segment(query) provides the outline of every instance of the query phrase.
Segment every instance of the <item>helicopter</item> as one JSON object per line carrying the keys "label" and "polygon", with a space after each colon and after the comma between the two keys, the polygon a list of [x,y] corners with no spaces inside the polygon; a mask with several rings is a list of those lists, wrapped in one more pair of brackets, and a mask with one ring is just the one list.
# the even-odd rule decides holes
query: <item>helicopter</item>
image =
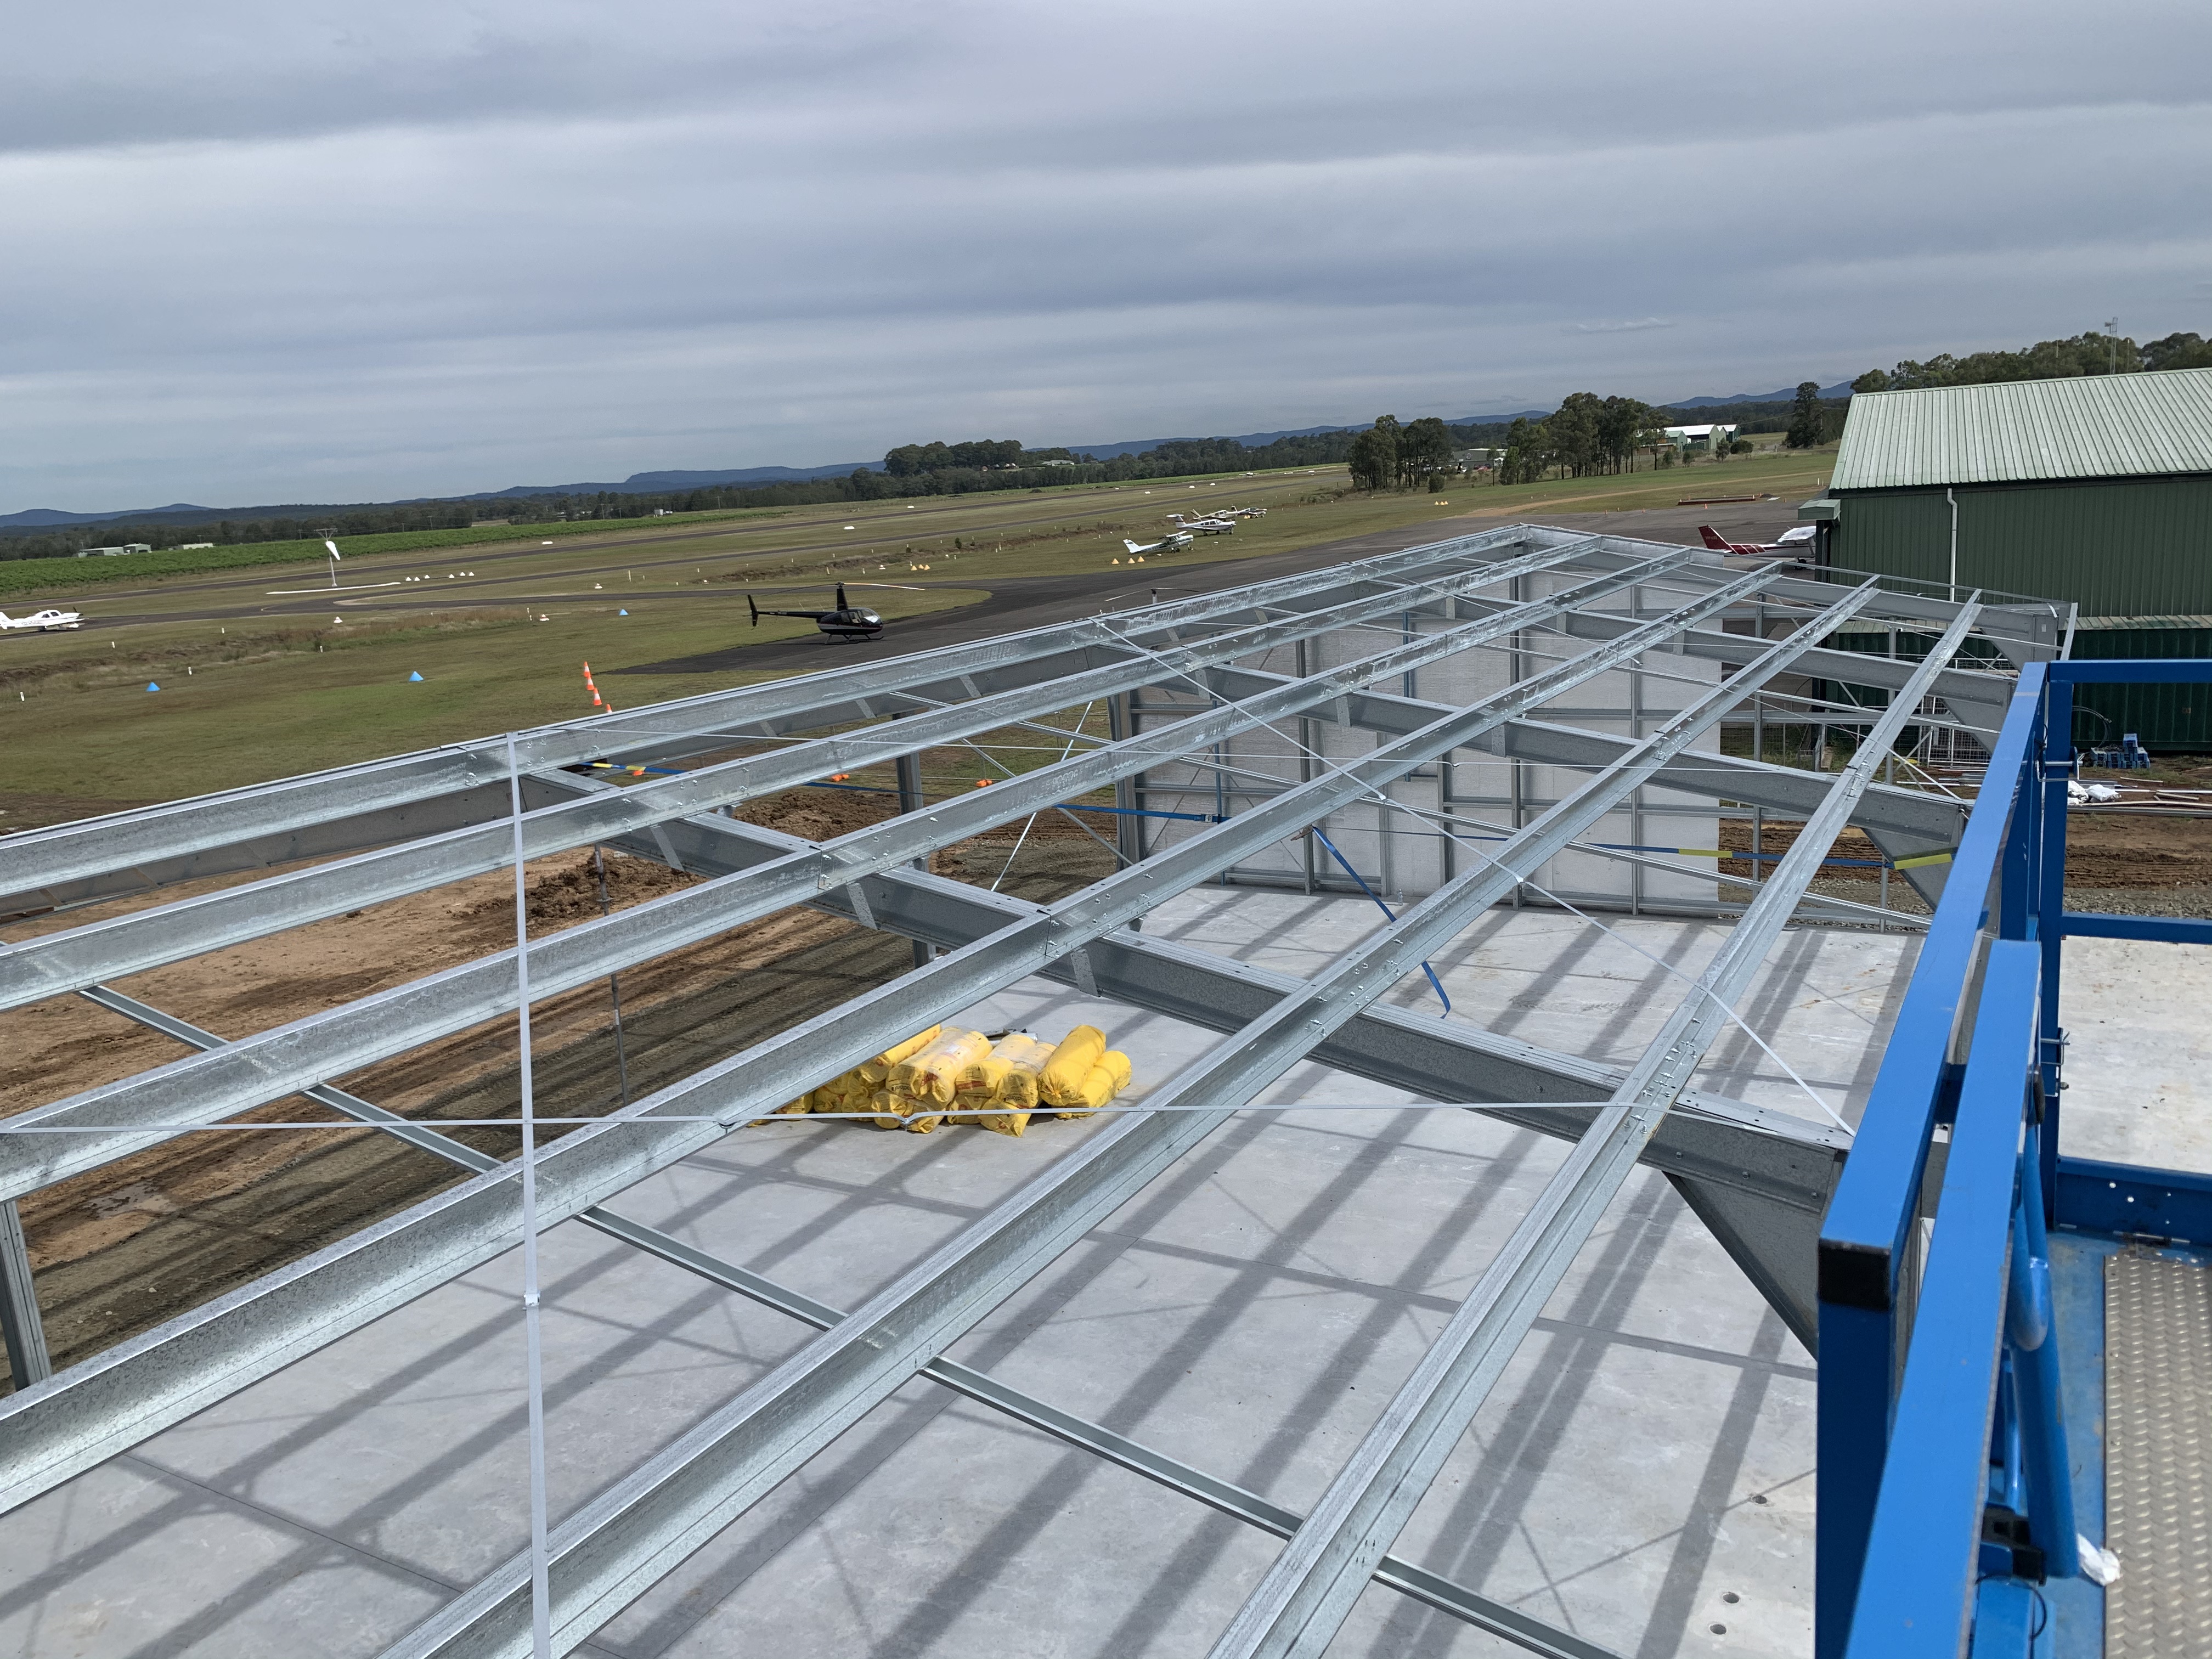
{"label": "helicopter", "polygon": [[821,633],[836,639],[874,640],[881,637],[884,628],[884,617],[873,609],[850,604],[843,581],[836,584],[836,608],[828,611],[766,610],[758,606],[749,592],[747,596],[749,610],[755,627],[763,616],[802,617],[813,621]]}

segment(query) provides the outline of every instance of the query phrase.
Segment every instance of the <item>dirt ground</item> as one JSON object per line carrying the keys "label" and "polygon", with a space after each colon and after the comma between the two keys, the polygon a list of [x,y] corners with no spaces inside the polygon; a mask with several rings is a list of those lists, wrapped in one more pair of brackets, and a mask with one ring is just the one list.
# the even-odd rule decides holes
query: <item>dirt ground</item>
{"label": "dirt ground", "polygon": [[[464,1179],[465,1173],[374,1130],[186,1135],[28,1196],[20,1203],[54,1363],[72,1364]],[[545,1115],[598,1115],[653,1091],[912,969],[907,943],[811,910],[796,908],[622,974],[619,1054],[610,988],[603,982],[536,1004],[532,1012],[535,1099]],[[227,1037],[237,1038],[512,945],[513,876],[502,871],[119,981],[116,988]],[[180,1058],[180,1045],[74,995],[0,1013],[0,1042],[16,1060],[0,1078],[0,1115],[11,1114]],[[515,1027],[510,1018],[332,1081],[359,1097],[418,1120],[513,1116],[520,1109]],[[1037,901],[1057,897],[1112,870],[1113,856],[1057,814],[1041,817],[1009,872],[1018,823],[937,854],[933,868]],[[815,840],[849,832],[886,815],[890,797],[796,790],[743,808],[745,819]],[[534,938],[601,914],[598,878],[588,851],[533,863],[526,890]],[[605,861],[610,907],[625,908],[694,880],[648,861],[611,854]],[[11,925],[3,937],[18,939],[270,874],[262,871]],[[246,1115],[246,1121],[342,1121],[296,1097]],[[513,1131],[471,1127],[455,1137],[495,1156],[515,1152]]]}

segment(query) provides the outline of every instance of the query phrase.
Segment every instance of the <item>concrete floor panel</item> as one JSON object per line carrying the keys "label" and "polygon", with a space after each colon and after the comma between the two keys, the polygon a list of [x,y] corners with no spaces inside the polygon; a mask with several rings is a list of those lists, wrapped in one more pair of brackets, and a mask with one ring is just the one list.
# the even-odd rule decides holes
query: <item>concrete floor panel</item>
{"label": "concrete floor panel", "polygon": [[[1240,1115],[1026,1286],[957,1346],[960,1360],[1296,1509],[1314,1501],[1557,1166],[1564,1143],[1463,1113],[1407,1109],[1406,1097],[1306,1065],[1270,1092],[1310,1110]],[[0,1648],[36,1659],[374,1653],[526,1541],[526,1480],[517,1263],[508,1256],[445,1287],[0,1522]],[[1680,1654],[1800,1656],[1808,1649],[1813,1429],[1810,1361],[1662,1179],[1634,1176],[1401,1540],[1401,1553],[1640,1659]],[[587,1650],[652,1659],[748,1654],[1131,1656],[1202,1652],[1273,1557],[1274,1540],[921,1381],[908,1384],[601,1632]],[[840,1306],[851,1307],[1109,1121],[1036,1121],[1019,1140],[957,1127],[925,1137],[798,1119],[741,1133],[624,1194],[613,1206]],[[808,1340],[805,1328],[570,1224],[544,1239],[550,1502],[556,1517],[580,1504]],[[1683,989],[1650,956],[1694,975],[1725,930],[1668,920],[1608,918],[1609,935],[1553,913],[1490,914],[1437,958],[1459,1018],[1619,1063],[1632,1058]],[[1834,1101],[1850,1097],[1911,953],[1899,937],[1793,934],[1745,1006],[1783,1058]],[[1310,972],[1381,918],[1365,903],[1211,889],[1176,901],[1152,929],[1290,972]],[[1140,1094],[1220,1040],[1212,1034],[1030,981],[969,1012],[964,1023],[1060,1032],[1088,1019],[1136,1056]],[[1369,1592],[1334,1651],[1378,1659],[1502,1654],[1502,1644],[1386,1592]],[[1704,1084],[1791,1109],[1795,1084],[1752,1043],[1725,1048]],[[1418,978],[1393,993],[1410,1007],[1435,998]]]}

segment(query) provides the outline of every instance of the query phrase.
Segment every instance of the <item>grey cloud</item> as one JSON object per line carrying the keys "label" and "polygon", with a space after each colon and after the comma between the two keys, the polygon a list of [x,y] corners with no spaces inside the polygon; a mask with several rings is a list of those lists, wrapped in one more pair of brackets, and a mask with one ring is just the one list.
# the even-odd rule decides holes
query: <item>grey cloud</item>
{"label": "grey cloud", "polygon": [[1993,50],[1984,15],[1920,7],[1689,24],[1626,6],[1491,19],[1418,3],[1371,40],[1321,8],[896,9],[851,1],[805,14],[693,4],[264,9],[213,0],[191,11],[111,9],[102,34],[50,8],[22,94],[0,110],[0,203],[29,254],[0,266],[0,509],[144,500],[410,495],[667,466],[815,462],[975,429],[1060,441],[1531,405],[1579,388],[1660,397],[1848,374],[1899,356],[2072,332],[2118,308],[2139,333],[2207,325],[2185,302],[2212,248],[2185,204],[2212,187],[2197,63],[2212,36],[2202,9],[2136,6],[2100,21],[2100,52],[2080,52],[2078,10],[2017,9]]}

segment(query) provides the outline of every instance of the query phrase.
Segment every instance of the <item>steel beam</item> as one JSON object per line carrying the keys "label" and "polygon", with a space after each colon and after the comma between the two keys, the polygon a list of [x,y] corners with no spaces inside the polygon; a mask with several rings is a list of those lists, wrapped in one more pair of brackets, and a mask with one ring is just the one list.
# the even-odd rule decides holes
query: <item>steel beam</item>
{"label": "steel beam", "polygon": [[[918,1374],[991,1408],[1253,1526],[1288,1537],[1301,1517],[1224,1480],[941,1356],[921,1367]],[[580,1212],[576,1221],[708,1281],[822,1330],[844,1322],[846,1313],[644,1224],[597,1206]],[[1533,1652],[1555,1659],[1619,1659],[1619,1656],[1406,1561],[1386,1557],[1376,1581]],[[307,1097],[357,1121],[382,1127],[407,1144],[475,1173],[497,1169],[502,1161],[453,1139],[434,1127],[409,1120],[333,1087],[321,1086],[303,1091]],[[196,1048],[218,1049],[226,1040],[147,1004],[104,988],[86,994],[100,1005]]]}
{"label": "steel beam", "polygon": [[[978,736],[1022,716],[1132,689],[1163,673],[1194,672],[1358,617],[1401,609],[1405,594],[1395,591],[1331,611],[1245,627],[1194,645],[1170,645],[1032,687],[968,701],[532,812],[522,821],[525,856],[536,858],[619,836],[631,830],[802,784],[827,773],[878,764],[933,744]],[[495,821],[0,947],[0,1010],[81,988],[499,868],[513,857],[513,835],[504,823]],[[1549,553],[1431,580],[1439,587],[1487,586],[1516,571],[1559,562]],[[1634,568],[1580,585],[1585,597],[1613,590],[1638,574]],[[1645,575],[1680,564],[1671,556],[1648,562]],[[1546,603],[1565,615],[1564,595]]]}
{"label": "steel beam", "polygon": [[[1317,1062],[1431,1099],[1589,1103],[1587,1109],[1478,1108],[1490,1116],[1556,1138],[1575,1139],[1626,1074],[1623,1069],[1406,1009],[1370,1007],[1315,1049]],[[1841,1129],[1716,1095],[1694,1093],[1668,1120],[1646,1156],[1652,1166],[1703,1185],[1717,1185],[1814,1219],[1824,1211],[1850,1139]],[[1232,1031],[1246,1024],[1297,986],[1294,977],[1149,935],[1121,929],[1086,947],[1094,983],[1101,995],[1214,1030]],[[878,927],[952,951],[984,939],[1032,909],[1024,902],[947,878],[896,870],[867,881],[867,907]],[[808,843],[756,826],[704,817],[671,827],[688,866],[716,872],[744,868]],[[858,910],[844,895],[826,894],[817,908],[858,921]],[[1062,963],[1044,969],[1046,975],[1073,985],[1074,972]]]}
{"label": "steel beam", "polygon": [[[1773,644],[1758,665],[1681,712],[1626,758],[1507,842],[1489,865],[1455,879],[1354,947],[1148,1097],[1158,1114],[1121,1118],[1053,1165],[832,1329],[571,1516],[549,1540],[555,1650],[568,1651],[824,1447],[1063,1252],[1419,965],[1419,962],[1637,789],[1667,757],[1688,746],[1748,691],[1811,644]],[[383,1659],[446,1659],[522,1654],[530,1638],[530,1560],[518,1555],[389,1650]],[[1521,693],[1556,696],[1556,670]],[[1862,592],[1832,607],[1838,618],[1867,597]],[[1322,790],[1327,776],[1279,799]],[[1188,842],[1158,858],[1168,866],[1183,856]],[[1243,818],[1208,833],[1225,836]]]}
{"label": "steel beam", "polygon": [[13,1387],[19,1392],[50,1376],[52,1370],[27,1248],[15,1200],[0,1200],[0,1344],[3,1344]]}
{"label": "steel beam", "polygon": [[[1518,626],[1519,611],[1418,639],[1310,678],[1275,684],[1248,701],[1197,712],[1176,726],[1076,755],[982,792],[969,793],[726,878],[562,931],[531,946],[531,982],[539,996],[552,995],[898,866],[929,852],[1155,763],[1164,757],[1342,696],[1364,682],[1474,647]],[[33,1190],[154,1144],[137,1125],[213,1121],[495,1017],[514,1006],[518,983],[513,951],[485,957],[257,1035],[213,1053],[191,1057],[21,1115],[15,1125],[40,1133],[0,1138],[0,1197]],[[1628,573],[1586,583],[1531,607],[1543,612],[1616,587]],[[669,857],[665,824],[652,822],[649,840]],[[537,817],[557,817],[588,797],[557,802]],[[53,1133],[75,1125],[88,1126],[81,1136]]]}
{"label": "steel beam", "polygon": [[[760,1116],[900,1039],[1063,959],[1172,895],[1401,776],[1722,608],[1757,582],[1755,574],[1473,708],[1358,759],[892,982],[561,1139],[536,1160],[539,1218],[550,1226],[710,1146],[730,1127]],[[96,1357],[61,1378],[0,1406],[0,1510],[11,1507],[507,1249],[520,1234],[520,1208],[513,1170],[480,1176]]]}
{"label": "steel beam", "polygon": [[[1518,545],[1522,531],[1513,526],[1369,560],[1146,608],[1110,624],[1091,617],[981,641],[540,727],[517,739],[523,769],[538,771],[635,751],[669,757],[726,746],[732,738],[872,718],[885,696],[909,690],[948,700],[1045,682],[1175,636],[1176,630],[1271,607],[1328,605],[1335,590],[1381,590],[1403,572]],[[455,744],[11,836],[0,915],[329,852],[337,844],[317,840],[322,826],[366,813],[393,814],[413,803],[505,784],[504,738]],[[1594,538],[1548,538],[1543,556],[1572,561]],[[219,848],[251,846],[244,859],[209,858]],[[404,824],[402,813],[382,819],[388,828]]]}
{"label": "steel beam", "polygon": [[1335,1637],[1376,1565],[1397,1536],[1637,1162],[1637,1152],[1656,1132],[1771,947],[1896,735],[1971,628],[1978,607],[1966,604],[1869,735],[1870,740],[1838,775],[1829,799],[1810,817],[1770,881],[1504,1246],[1470,1295],[1397,1393],[1212,1650],[1211,1659],[1318,1659]]}

